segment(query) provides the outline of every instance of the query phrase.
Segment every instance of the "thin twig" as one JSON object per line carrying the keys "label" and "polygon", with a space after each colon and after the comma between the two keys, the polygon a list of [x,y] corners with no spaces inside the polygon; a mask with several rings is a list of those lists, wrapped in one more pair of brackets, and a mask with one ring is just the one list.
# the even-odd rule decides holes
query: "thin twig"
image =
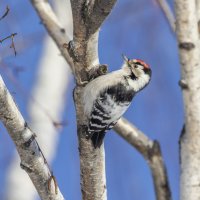
{"label": "thin twig", "polygon": [[4,42],[6,40],[11,38],[11,39],[16,35],[18,34],[16,33],[14,33],[2,39],[0,39],[0,43]]}
{"label": "thin twig", "polygon": [[18,34],[16,33],[12,33],[12,34],[2,39],[0,39],[0,43],[3,43],[5,40],[10,39],[11,39],[12,42],[11,43],[10,48],[12,48],[14,52],[15,56],[16,56],[17,53],[16,50],[14,42],[14,37]]}
{"label": "thin twig", "polygon": [[14,36],[18,34],[17,33],[13,33],[15,34],[12,34],[11,38],[12,42],[10,48],[12,48],[14,51],[15,57],[17,53],[14,42]]}
{"label": "thin twig", "polygon": [[175,17],[169,5],[166,0],[157,0],[157,1],[161,8],[169,24],[169,25],[173,32],[175,32],[176,28],[175,23]]}
{"label": "thin twig", "polygon": [[7,16],[10,10],[8,6],[7,5],[5,13],[0,17],[0,21]]}
{"label": "thin twig", "polygon": [[69,65],[70,66],[73,73],[74,74],[75,74],[74,65],[73,61],[70,56],[66,48],[65,49],[65,44],[69,42],[70,40],[70,38],[66,31],[60,24],[48,1],[44,0],[30,0],[42,22],[52,39],[53,39],[61,52],[66,61]]}

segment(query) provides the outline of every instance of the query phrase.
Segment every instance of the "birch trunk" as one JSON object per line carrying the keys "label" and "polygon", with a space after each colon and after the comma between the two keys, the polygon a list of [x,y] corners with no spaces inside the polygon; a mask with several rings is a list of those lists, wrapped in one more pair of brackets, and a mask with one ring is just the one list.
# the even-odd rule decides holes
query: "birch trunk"
{"label": "birch trunk", "polygon": [[180,163],[181,167],[180,184],[180,200],[200,200],[200,173],[199,169],[200,163],[200,57],[198,28],[196,8],[196,0],[176,0],[175,4],[177,20],[177,34],[179,50],[181,67],[181,76],[180,85],[182,88],[184,105],[185,117],[185,122],[180,139]]}

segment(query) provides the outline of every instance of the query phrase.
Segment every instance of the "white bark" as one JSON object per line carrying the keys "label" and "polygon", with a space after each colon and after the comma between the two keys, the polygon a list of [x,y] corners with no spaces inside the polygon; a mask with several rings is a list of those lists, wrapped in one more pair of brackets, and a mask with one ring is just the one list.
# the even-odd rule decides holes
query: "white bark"
{"label": "white bark", "polygon": [[84,85],[80,83],[85,80],[90,81],[87,76],[89,70],[92,70],[99,61],[98,56],[98,41],[99,29],[106,17],[111,11],[116,1],[117,0],[109,0],[111,1],[103,0],[88,1],[80,0],[71,0],[73,19],[74,30],[73,35],[73,41],[70,46],[69,51],[70,55],[74,60],[77,77],[77,86],[74,92],[74,99],[76,107],[77,125],[78,134],[79,142],[80,164],[81,172],[81,187],[83,200],[107,200],[107,194],[105,172],[105,158],[104,147],[103,145],[99,148],[94,149],[91,140],[87,140],[85,136],[87,129],[84,128],[88,125],[86,117],[83,110],[82,97],[82,93]]}
{"label": "white bark", "polygon": [[200,54],[198,40],[199,40],[196,7],[195,0],[175,0],[176,4],[177,28],[177,35],[179,47],[180,59],[181,66],[182,72],[182,78],[180,82],[181,88],[182,86],[184,104],[185,116],[185,125],[182,132],[180,139],[181,174],[180,181],[180,200],[200,200],[200,173],[199,169],[200,163],[200,101]]}
{"label": "white bark", "polygon": [[[32,94],[33,98],[30,98],[29,108],[30,118],[30,125],[33,131],[37,133],[37,139],[41,147],[45,151],[42,151],[50,164],[54,158],[56,153],[57,145],[59,138],[59,129],[54,126],[53,122],[62,122],[62,114],[66,101],[65,94],[68,85],[70,70],[68,65],[60,54],[59,50],[55,44],[52,39],[47,36],[45,39],[43,52],[41,56],[41,60],[39,64],[36,80],[33,90]],[[21,169],[19,165],[20,162],[17,154],[15,154],[7,174],[6,197],[7,200],[30,200],[34,199],[37,194],[35,189],[33,185],[27,175]],[[55,11],[63,26],[69,31],[69,35],[72,35],[73,28],[72,27],[72,19],[71,14],[70,1],[64,0],[54,2]]]}
{"label": "white bark", "polygon": [[6,87],[0,75],[0,119],[7,130],[9,134],[16,146],[19,155],[21,159],[21,167],[27,172],[42,200],[46,200],[53,199],[59,200],[64,199],[62,195],[59,190],[58,186],[55,182],[45,158],[35,138],[35,134],[32,131],[28,126],[18,109],[12,97]]}

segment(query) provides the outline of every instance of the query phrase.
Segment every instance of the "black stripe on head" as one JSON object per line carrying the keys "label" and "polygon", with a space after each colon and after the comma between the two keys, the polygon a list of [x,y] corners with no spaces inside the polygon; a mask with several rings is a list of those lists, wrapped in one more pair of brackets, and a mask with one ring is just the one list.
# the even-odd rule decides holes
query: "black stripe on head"
{"label": "black stripe on head", "polygon": [[131,69],[131,73],[130,77],[132,80],[136,80],[137,78],[133,72],[132,71]]}

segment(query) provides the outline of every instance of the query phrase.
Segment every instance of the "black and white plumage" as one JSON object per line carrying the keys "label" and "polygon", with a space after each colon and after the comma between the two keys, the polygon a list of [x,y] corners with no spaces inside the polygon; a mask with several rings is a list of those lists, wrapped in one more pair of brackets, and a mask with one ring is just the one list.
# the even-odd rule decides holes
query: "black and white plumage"
{"label": "black and white plumage", "polygon": [[107,130],[109,130],[115,125],[118,120],[125,112],[128,108],[135,94],[141,90],[149,83],[151,76],[151,70],[147,64],[141,60],[138,59],[130,60],[125,57],[125,62],[121,69],[99,77],[95,79],[88,83],[84,89],[83,94],[83,99],[84,111],[88,119],[88,129],[86,137],[92,139],[93,144],[95,148],[101,146],[104,137]]}

